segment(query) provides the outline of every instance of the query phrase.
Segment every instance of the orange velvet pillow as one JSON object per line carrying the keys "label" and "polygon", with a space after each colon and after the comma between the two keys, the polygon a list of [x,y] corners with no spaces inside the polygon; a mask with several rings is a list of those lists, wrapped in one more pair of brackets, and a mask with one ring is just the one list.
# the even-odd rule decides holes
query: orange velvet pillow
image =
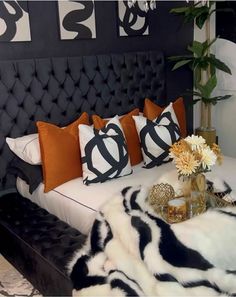
{"label": "orange velvet pillow", "polygon": [[[134,120],[133,120],[132,116],[139,115],[139,109],[137,108],[125,115],[120,118],[120,122],[124,132],[127,144],[127,147],[130,158],[131,165],[133,166],[138,164],[143,160],[142,156],[140,144],[139,139]],[[93,115],[92,118],[94,126],[94,128],[99,130],[100,129],[104,127],[108,121],[103,119],[97,115]]]}
{"label": "orange velvet pillow", "polygon": [[40,146],[42,163],[44,182],[44,192],[47,192],[64,183],[72,179],[82,176],[82,172],[81,157],[79,143],[78,124],[89,124],[89,117],[87,113],[83,113],[76,121],[64,128],[60,128],[52,124],[44,122],[38,121],[37,124],[38,129]]}
{"label": "orange velvet pillow", "polygon": [[[173,102],[173,106],[177,119],[179,123],[181,135],[182,137],[186,137],[187,133],[186,126],[186,118],[184,102],[182,97],[181,97],[177,99],[177,100]],[[162,112],[164,109],[164,107],[160,107],[160,106],[154,103],[149,99],[146,98],[145,101],[144,108],[143,112],[145,117],[146,117],[150,120],[152,120],[159,116]]]}

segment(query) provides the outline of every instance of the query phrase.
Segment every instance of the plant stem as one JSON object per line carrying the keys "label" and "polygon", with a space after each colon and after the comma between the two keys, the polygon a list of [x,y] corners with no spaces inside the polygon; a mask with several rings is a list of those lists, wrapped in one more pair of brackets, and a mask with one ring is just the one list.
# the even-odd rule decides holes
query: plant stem
{"label": "plant stem", "polygon": [[[212,127],[212,118],[211,116],[212,106],[211,104],[207,104],[207,127],[210,128]],[[210,27],[210,18],[207,18],[206,23],[206,37],[208,41],[209,43],[210,41],[211,36]],[[211,75],[210,70],[210,65],[209,65],[207,70],[208,76],[209,79]],[[210,48],[208,48],[207,52],[207,56],[211,55],[210,54]],[[208,4],[209,6],[209,1]]]}
{"label": "plant stem", "polygon": [[[211,113],[212,107],[211,109],[211,104],[206,104],[202,102],[202,108],[201,110],[202,114],[201,116],[203,120],[202,125],[205,128],[211,128]],[[210,42],[210,18],[207,18],[205,24],[205,29],[206,39],[209,44]],[[210,65],[209,65],[206,71],[206,81],[208,81],[209,80],[211,75],[210,70]],[[210,48],[208,47],[206,55],[209,57],[210,55]],[[209,2],[206,4],[209,5]]]}
{"label": "plant stem", "polygon": [[212,104],[207,104],[207,113],[208,117],[207,118],[208,122],[207,125],[208,129],[212,128],[212,122],[211,118],[212,112],[211,114],[212,108]]}
{"label": "plant stem", "polygon": [[208,123],[207,110],[207,106],[202,100],[201,103],[201,122],[200,124],[201,128],[205,129],[206,128],[207,128]]}

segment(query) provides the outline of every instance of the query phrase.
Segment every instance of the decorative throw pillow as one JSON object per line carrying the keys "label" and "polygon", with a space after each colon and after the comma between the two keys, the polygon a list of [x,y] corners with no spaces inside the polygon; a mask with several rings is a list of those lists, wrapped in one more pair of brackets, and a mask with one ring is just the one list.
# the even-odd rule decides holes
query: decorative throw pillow
{"label": "decorative throw pillow", "polygon": [[43,178],[42,167],[41,165],[32,165],[24,161],[16,156],[10,163],[7,168],[7,172],[11,174],[13,174],[25,181],[29,186],[29,191],[31,194],[36,190],[39,185],[39,184],[43,182]]}
{"label": "decorative throw pillow", "polygon": [[[181,97],[177,99],[177,100],[173,102],[173,106],[176,116],[178,120],[179,125],[181,134],[181,137],[185,137],[187,136],[186,123],[186,114],[185,109],[184,102],[182,97]],[[144,116],[148,118],[149,120],[153,120],[157,118],[162,112],[165,108],[166,107],[161,107],[158,105],[154,103],[149,99],[146,98],[145,100],[144,109]]]}
{"label": "decorative throw pillow", "polygon": [[131,174],[132,173],[125,139],[118,117],[114,117],[100,130],[95,129],[92,127],[84,125],[79,125],[80,143],[82,160],[83,176],[84,184],[88,185],[92,183],[104,182],[111,179]]}
{"label": "decorative throw pillow", "polygon": [[163,112],[160,118],[158,118],[153,121],[151,121],[144,117],[140,116],[134,116],[136,127],[139,134],[141,145],[145,168],[153,168],[154,166],[158,166],[169,161],[169,150],[170,146],[180,138],[180,130],[178,124],[171,117],[170,107],[168,112]]}
{"label": "decorative throw pillow", "polygon": [[80,156],[79,138],[78,131],[78,125],[81,124],[89,125],[89,118],[87,113],[83,113],[76,121],[64,128],[60,128],[52,124],[47,123],[43,122],[37,122],[42,160],[44,183],[45,187],[43,192],[47,192],[64,183],[72,179],[82,176],[82,168]]}
{"label": "decorative throw pillow", "polygon": [[21,159],[26,162],[32,165],[37,165],[41,164],[41,158],[39,142],[38,135],[36,132],[35,134],[31,134],[24,136],[16,138],[12,138],[6,137],[6,141],[11,151]]}
{"label": "decorative throw pillow", "polygon": [[[123,116],[119,119],[126,139],[128,151],[130,158],[130,162],[132,166],[139,164],[143,160],[142,155],[139,139],[135,125],[134,121],[132,117],[132,116],[139,115],[139,109],[137,108]],[[101,129],[105,126],[108,121],[104,119],[103,119],[97,115],[93,115],[92,118],[95,130],[96,129]]]}
{"label": "decorative throw pillow", "polygon": [[174,123],[180,129],[177,117],[173,107],[173,103],[171,102],[162,112],[158,117],[154,119],[155,123],[161,125],[169,125],[170,123]]}

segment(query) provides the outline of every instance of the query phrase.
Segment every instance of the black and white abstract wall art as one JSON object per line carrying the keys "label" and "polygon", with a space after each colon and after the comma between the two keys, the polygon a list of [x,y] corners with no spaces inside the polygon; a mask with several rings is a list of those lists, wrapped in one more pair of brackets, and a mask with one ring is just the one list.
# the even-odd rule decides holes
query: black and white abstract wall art
{"label": "black and white abstract wall art", "polygon": [[59,18],[60,28],[60,36],[62,40],[75,39],[91,39],[96,38],[95,12],[95,6],[94,1],[89,0],[83,1],[71,1],[65,0],[67,1],[58,1]]}
{"label": "black and white abstract wall art", "polygon": [[0,41],[7,41],[11,42],[18,41],[30,41],[31,39],[30,29],[29,16],[28,5],[27,1],[0,1]]}
{"label": "black and white abstract wall art", "polygon": [[124,0],[120,1],[118,1],[118,14],[119,32],[119,36],[130,36],[145,35],[149,35],[149,31],[148,16],[144,9],[143,1],[136,1],[135,5],[131,7],[128,6],[128,1]]}

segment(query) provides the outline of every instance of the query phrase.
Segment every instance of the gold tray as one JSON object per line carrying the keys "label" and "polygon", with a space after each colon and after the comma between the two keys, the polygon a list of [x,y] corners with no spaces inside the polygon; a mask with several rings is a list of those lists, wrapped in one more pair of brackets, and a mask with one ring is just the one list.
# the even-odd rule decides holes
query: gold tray
{"label": "gold tray", "polygon": [[[174,223],[178,223],[204,213],[207,209],[212,208],[219,208],[223,207],[232,206],[233,204],[222,199],[218,197],[211,193],[206,192],[205,195],[205,203],[199,203],[193,207],[193,205],[191,205],[191,201],[187,198],[186,197],[187,209],[186,219],[178,218],[179,217],[173,218],[172,216],[171,220],[168,216],[168,207],[167,203],[163,205],[152,205],[156,213],[160,214],[163,219],[168,223],[172,224]],[[172,199],[175,199],[180,197],[176,197]]]}

